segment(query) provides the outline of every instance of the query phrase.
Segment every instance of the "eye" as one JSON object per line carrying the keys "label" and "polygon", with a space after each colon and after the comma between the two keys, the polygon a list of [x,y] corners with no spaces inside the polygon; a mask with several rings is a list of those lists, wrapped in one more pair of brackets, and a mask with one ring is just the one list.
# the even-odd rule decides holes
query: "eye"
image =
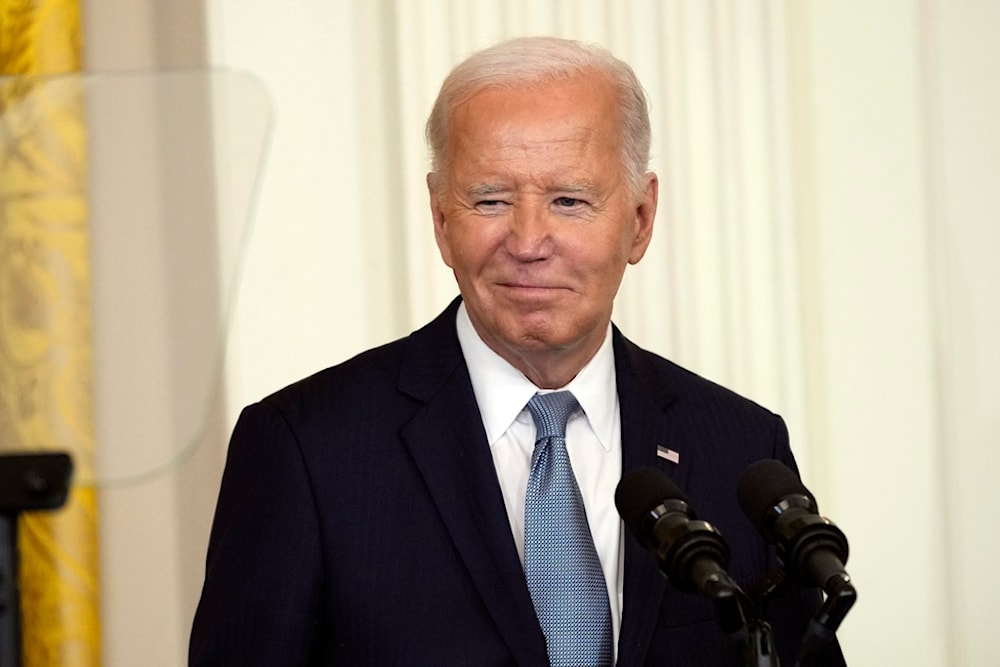
{"label": "eye", "polygon": [[475,202],[474,206],[477,211],[484,213],[493,213],[501,210],[508,204],[505,201],[497,199],[484,199]]}
{"label": "eye", "polygon": [[585,201],[578,198],[563,196],[555,199],[553,203],[557,208],[564,209],[576,209],[586,205]]}

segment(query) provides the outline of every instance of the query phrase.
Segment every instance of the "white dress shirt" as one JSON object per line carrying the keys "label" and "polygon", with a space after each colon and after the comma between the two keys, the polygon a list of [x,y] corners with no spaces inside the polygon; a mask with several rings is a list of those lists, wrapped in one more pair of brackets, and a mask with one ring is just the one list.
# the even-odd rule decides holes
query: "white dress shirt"
{"label": "white dress shirt", "polygon": [[[580,489],[592,534],[608,588],[616,657],[621,617],[623,587],[622,566],[622,524],[613,502],[615,488],[621,476],[621,428],[610,323],[603,344],[592,359],[564,389],[573,393],[582,409],[570,417],[566,433],[567,448],[576,479]],[[543,392],[516,369],[487,346],[476,333],[463,302],[457,312],[457,330],[499,480],[514,540],[523,563],[525,495],[535,441],[535,426],[526,404],[535,393]]]}

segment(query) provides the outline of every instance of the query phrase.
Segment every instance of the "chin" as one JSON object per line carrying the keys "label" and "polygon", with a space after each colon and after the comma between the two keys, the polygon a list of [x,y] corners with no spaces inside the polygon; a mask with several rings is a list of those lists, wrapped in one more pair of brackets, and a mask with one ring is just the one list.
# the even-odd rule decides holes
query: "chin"
{"label": "chin", "polygon": [[540,352],[562,350],[570,348],[579,341],[580,337],[570,335],[569,332],[557,330],[553,328],[523,327],[513,331],[505,332],[504,340],[512,348],[527,352]]}
{"label": "chin", "polygon": [[485,311],[489,316],[481,321],[483,330],[479,334],[486,340],[488,336],[497,344],[509,350],[530,353],[561,350],[571,348],[587,336],[572,318],[572,310],[561,309],[554,311],[535,311],[528,313],[512,312],[495,308]]}

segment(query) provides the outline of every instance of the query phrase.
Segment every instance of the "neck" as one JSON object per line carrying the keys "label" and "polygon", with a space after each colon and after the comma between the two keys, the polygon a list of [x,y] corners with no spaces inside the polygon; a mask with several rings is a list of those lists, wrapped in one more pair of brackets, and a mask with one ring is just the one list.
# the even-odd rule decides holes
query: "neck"
{"label": "neck", "polygon": [[560,389],[569,384],[590,361],[600,348],[603,342],[602,338],[587,345],[565,349],[526,350],[522,349],[513,349],[485,340],[487,345],[524,375],[530,381],[540,389]]}

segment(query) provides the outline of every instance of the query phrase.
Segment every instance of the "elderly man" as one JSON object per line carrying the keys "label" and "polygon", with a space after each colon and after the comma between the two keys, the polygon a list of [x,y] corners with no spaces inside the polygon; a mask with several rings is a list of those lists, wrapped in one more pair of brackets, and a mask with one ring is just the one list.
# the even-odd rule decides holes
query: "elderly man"
{"label": "elderly man", "polygon": [[[729,664],[736,654],[706,599],[674,590],[659,573],[655,558],[625,534],[612,500],[622,472],[641,465],[660,466],[726,536],[734,553],[731,574],[747,585],[773,566],[773,553],[738,510],[735,491],[740,473],[754,460],[774,457],[794,466],[783,421],[769,411],[633,345],[611,324],[612,304],[627,264],[639,262],[650,241],[657,204],[657,177],[647,172],[650,132],[645,95],[630,68],[604,50],[554,38],[509,41],[477,53],[454,69],[443,85],[427,126],[434,168],[427,178],[436,243],[462,294],[439,317],[413,334],[307,378],[245,409],[235,427],[211,537],[205,585],[191,640],[192,665],[664,665]],[[769,617],[787,665],[820,599],[815,591],[792,590],[771,604]]]}

